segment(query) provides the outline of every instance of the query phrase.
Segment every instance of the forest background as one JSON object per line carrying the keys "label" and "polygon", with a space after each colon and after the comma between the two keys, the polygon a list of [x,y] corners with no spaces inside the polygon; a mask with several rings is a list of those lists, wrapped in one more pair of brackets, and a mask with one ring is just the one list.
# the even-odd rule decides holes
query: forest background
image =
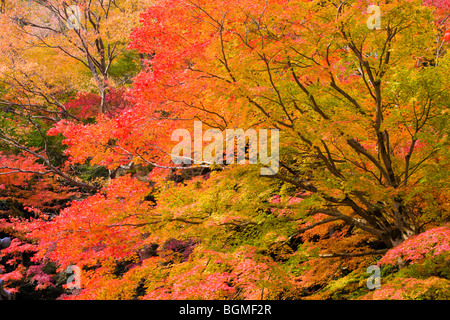
{"label": "forest background", "polygon": [[[374,2],[363,0],[175,0],[2,0],[0,20],[0,237],[12,240],[0,253],[0,278],[16,299],[446,299],[450,298],[449,215],[449,160],[450,2],[446,0],[395,0]],[[274,175],[260,175],[263,164],[173,164],[171,150],[180,141],[172,141],[172,132],[181,128],[193,133],[195,121],[201,121],[204,130],[251,129],[279,129],[279,171]],[[370,269],[379,272],[375,288],[370,286]]]}

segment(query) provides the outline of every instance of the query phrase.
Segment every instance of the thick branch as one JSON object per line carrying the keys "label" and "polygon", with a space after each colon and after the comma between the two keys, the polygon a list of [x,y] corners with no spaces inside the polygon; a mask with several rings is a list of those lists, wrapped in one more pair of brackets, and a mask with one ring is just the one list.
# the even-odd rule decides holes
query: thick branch
{"label": "thick branch", "polygon": [[359,253],[339,253],[323,254],[319,254],[319,257],[323,258],[327,258],[346,257],[357,257],[369,255],[378,255],[386,253],[389,249],[379,249],[381,250],[376,250],[367,252]]}

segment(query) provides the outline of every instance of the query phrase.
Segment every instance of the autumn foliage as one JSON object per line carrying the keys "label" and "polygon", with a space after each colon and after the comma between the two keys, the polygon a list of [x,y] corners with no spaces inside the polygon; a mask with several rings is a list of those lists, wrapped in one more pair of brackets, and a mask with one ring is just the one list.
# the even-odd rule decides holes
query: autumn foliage
{"label": "autumn foliage", "polygon": [[[450,100],[450,25],[448,1],[393,0],[380,2],[381,28],[368,29],[370,1],[238,0],[76,1],[81,14],[80,28],[68,28],[68,1],[13,1],[7,1],[0,15],[0,81],[0,238],[10,236],[12,244],[0,252],[0,276],[17,298],[84,299],[449,299],[449,157],[448,104]],[[279,129],[280,169],[274,176],[261,176],[261,164],[174,164],[171,153],[177,142],[171,136],[176,129],[185,129],[194,137],[194,121],[201,121],[204,129]],[[382,288],[370,291],[366,286],[368,265],[382,268]],[[81,269],[81,288],[68,287],[66,269],[73,265]],[[203,148],[211,142],[204,138]],[[187,158],[197,157],[194,150]]]}

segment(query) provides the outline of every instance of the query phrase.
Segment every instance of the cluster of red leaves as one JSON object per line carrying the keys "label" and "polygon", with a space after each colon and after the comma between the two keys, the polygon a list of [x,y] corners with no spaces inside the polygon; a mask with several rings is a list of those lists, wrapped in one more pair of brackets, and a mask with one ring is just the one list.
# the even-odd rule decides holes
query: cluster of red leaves
{"label": "cluster of red leaves", "polygon": [[[326,259],[318,256],[318,254],[340,253],[347,253],[351,254],[371,251],[370,243],[377,240],[373,237],[361,232],[352,232],[351,227],[345,225],[340,222],[335,222],[328,224],[320,225],[305,232],[300,236],[303,242],[303,251],[295,254],[303,258],[304,262],[299,265],[304,271],[296,279],[301,289],[307,293],[307,299],[320,299],[320,297],[314,295],[315,291],[322,289],[332,281],[343,276],[347,273],[357,270],[362,273],[367,266],[371,264],[373,260],[373,256],[368,256]],[[318,221],[323,219],[323,214],[316,214],[311,221]]]}
{"label": "cluster of red leaves", "polygon": [[364,300],[397,300],[438,299],[441,297],[449,294],[449,287],[450,281],[436,277],[430,277],[426,279],[406,278],[399,278],[387,284],[383,284],[380,289],[371,292],[360,299]]}
{"label": "cluster of red leaves", "polygon": [[35,258],[50,259],[56,262],[63,268],[75,263],[80,267],[93,264],[114,257],[118,259],[126,258],[135,254],[141,244],[141,240],[139,230],[135,228],[126,228],[124,233],[124,227],[139,223],[140,213],[149,211],[150,203],[143,200],[150,192],[149,186],[127,175],[111,181],[106,190],[106,195],[98,194],[81,201],[74,201],[71,206],[61,211],[60,215],[56,217],[41,228],[33,230],[28,237],[39,239],[40,252]]}
{"label": "cluster of red leaves", "polygon": [[437,18],[435,22],[442,30],[446,30],[443,37],[443,41],[450,42],[450,22],[448,18],[448,12],[450,12],[450,2],[447,0],[424,0],[423,3],[425,6],[429,6],[434,8],[434,13]]}
{"label": "cluster of red leaves", "polygon": [[36,174],[35,172],[46,172],[46,167],[36,162],[34,158],[24,156],[0,153],[0,200],[15,200],[21,203],[23,207],[33,213],[36,217],[40,215],[40,212],[47,211],[57,211],[62,206],[62,201],[78,194],[71,191],[70,188],[58,183],[53,176]]}
{"label": "cluster of red leaves", "polygon": [[29,267],[26,273],[26,276],[37,283],[36,290],[46,289],[46,288],[50,287],[54,287],[54,279],[48,274],[43,271],[44,265],[42,264],[38,264],[40,265],[34,265]]}
{"label": "cluster of red leaves", "polygon": [[229,285],[231,279],[231,275],[227,273],[203,273],[203,276],[199,277],[202,273],[204,266],[195,266],[183,274],[178,274],[169,280],[173,283],[168,286],[162,286],[148,293],[143,299],[158,300],[163,300],[178,299],[182,300],[189,299],[218,299],[231,298],[235,293],[235,288]]}
{"label": "cluster of red leaves", "polygon": [[176,299],[232,299],[238,297],[245,299],[251,299],[270,298],[273,292],[282,292],[284,288],[294,285],[288,276],[281,277],[274,273],[276,265],[267,259],[257,262],[258,258],[250,253],[252,248],[247,247],[248,251],[243,255],[241,251],[232,254],[200,249],[196,249],[195,255],[203,258],[177,262],[173,261],[174,256],[153,257],[131,264],[126,273],[121,277],[116,276],[111,272],[115,264],[112,258],[109,272],[107,262],[100,268],[83,272],[83,290],[76,295],[61,297],[65,299],[125,299],[136,298],[136,287],[143,283],[145,284],[145,293],[137,297],[141,299],[167,300]]}
{"label": "cluster of red leaves", "polygon": [[450,228],[446,226],[431,229],[410,238],[403,243],[388,251],[379,262],[380,265],[387,264],[396,265],[400,258],[403,262],[413,264],[429,256],[434,256],[450,250]]}
{"label": "cluster of red leaves", "polygon": [[[66,103],[66,107],[72,114],[84,119],[94,117],[99,115],[100,108],[101,102],[101,97],[97,94],[89,92],[78,92],[75,98],[71,99]],[[110,88],[106,95],[105,101],[110,115],[116,115],[126,108],[128,105],[127,101],[125,97],[125,88]]]}
{"label": "cluster of red leaves", "polygon": [[77,196],[78,192],[72,192],[70,188],[59,183],[53,176],[36,174],[35,172],[46,172],[46,167],[38,163],[32,158],[19,155],[6,154],[0,154],[0,173],[6,173],[0,176],[0,198],[2,202],[1,213],[4,218],[0,220],[0,232],[12,238],[11,245],[6,249],[1,250],[0,257],[5,263],[0,278],[8,282],[10,292],[17,292],[20,282],[32,274],[36,275],[30,280],[38,282],[37,289],[42,289],[49,286],[49,278],[39,271],[30,259],[39,247],[26,237],[31,231],[44,225],[49,219],[49,215],[59,211],[72,196]]}
{"label": "cluster of red leaves", "polygon": [[[15,238],[11,241],[11,245],[7,248],[0,251],[0,259],[6,257],[5,267],[9,267],[7,268],[13,270],[9,272],[5,272],[6,268],[4,269],[2,274],[0,274],[0,278],[7,282],[9,284],[14,283],[18,286],[16,287],[9,285],[7,289],[11,292],[18,292],[19,289],[18,282],[26,278],[28,273],[27,268],[24,264],[24,259],[23,255],[26,253],[31,255],[35,253],[38,249],[37,245],[32,244],[23,242],[17,238]],[[4,220],[0,220],[0,224],[3,228],[9,224]]]}
{"label": "cluster of red leaves", "polygon": [[450,30],[447,30],[445,34],[443,39],[445,40],[443,41],[450,42]]}

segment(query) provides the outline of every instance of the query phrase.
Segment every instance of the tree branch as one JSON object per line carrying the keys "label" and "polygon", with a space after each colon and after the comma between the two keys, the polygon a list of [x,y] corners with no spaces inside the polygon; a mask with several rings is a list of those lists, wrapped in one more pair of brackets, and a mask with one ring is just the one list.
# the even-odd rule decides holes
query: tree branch
{"label": "tree branch", "polygon": [[367,252],[359,253],[337,253],[323,254],[319,254],[319,257],[323,258],[327,258],[346,257],[357,257],[369,255],[378,255],[386,253],[389,249],[379,249],[381,250],[376,250]]}

